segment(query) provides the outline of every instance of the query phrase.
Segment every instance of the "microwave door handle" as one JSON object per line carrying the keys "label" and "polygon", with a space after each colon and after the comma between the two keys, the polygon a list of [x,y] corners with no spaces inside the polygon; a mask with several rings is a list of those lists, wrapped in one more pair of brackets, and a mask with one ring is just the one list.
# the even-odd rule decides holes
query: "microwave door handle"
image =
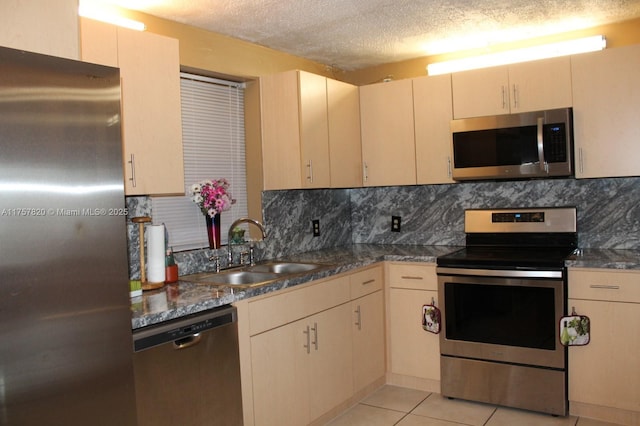
{"label": "microwave door handle", "polygon": [[548,164],[545,159],[544,152],[543,133],[544,117],[537,117],[537,145],[539,161],[540,169],[544,172],[548,174]]}

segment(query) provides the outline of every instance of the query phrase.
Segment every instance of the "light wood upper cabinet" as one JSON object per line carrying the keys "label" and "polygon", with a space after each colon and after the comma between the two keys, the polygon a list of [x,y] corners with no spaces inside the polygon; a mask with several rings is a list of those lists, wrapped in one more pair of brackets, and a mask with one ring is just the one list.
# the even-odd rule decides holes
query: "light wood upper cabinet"
{"label": "light wood upper cabinet", "polygon": [[638,424],[640,420],[640,368],[637,357],[640,352],[640,275],[639,271],[625,271],[570,268],[568,275],[568,292],[569,306],[574,308],[578,314],[588,316],[590,320],[590,342],[585,346],[568,347],[569,355],[568,369],[570,406],[572,414],[593,416],[618,424]]}
{"label": "light wood upper cabinet", "polygon": [[362,187],[362,157],[361,144],[359,87],[332,79],[327,79],[327,97],[329,132],[330,174],[331,188]]}
{"label": "light wood upper cabinet", "polygon": [[571,66],[569,57],[556,58],[511,65],[509,67],[510,99],[511,112],[513,113],[570,107],[572,103],[571,76]]}
{"label": "light wood upper cabinet", "polygon": [[179,48],[177,40],[159,35],[120,28],[92,20],[81,18],[82,60],[110,66],[119,66],[121,75],[123,151],[123,162],[125,177],[125,191],[126,195],[184,194],[184,177],[181,118]]}
{"label": "light wood upper cabinet", "polygon": [[[311,188],[345,187],[360,186],[360,141],[358,87],[302,71],[295,70],[286,72],[260,77],[260,145],[264,190]],[[259,146],[256,141],[249,141],[250,146]],[[250,102],[255,96],[249,96]]]}
{"label": "light wood upper cabinet", "polygon": [[363,186],[410,185],[416,184],[416,156],[414,134],[414,125],[412,81],[408,79],[384,83],[374,84],[360,87],[360,100],[363,166],[364,170]]}
{"label": "light wood upper cabinet", "polygon": [[453,118],[462,118],[497,115],[568,107],[572,105],[571,79],[571,66],[569,57],[563,57],[504,66],[461,72],[452,74],[453,106]]}
{"label": "light wood upper cabinet", "polygon": [[638,120],[638,112],[640,108],[640,45],[603,50],[599,52],[572,56],[573,100],[574,130],[576,154],[576,178],[586,178],[632,176],[640,176],[640,124]]}
{"label": "light wood upper cabinet", "polygon": [[0,4],[0,46],[29,51],[54,56],[77,60],[79,59],[78,0],[34,1],[10,1],[2,0]]}
{"label": "light wood upper cabinet", "polygon": [[300,139],[298,143],[301,154],[299,162],[301,168],[302,188],[326,188],[330,186],[329,139],[329,131],[327,101],[327,85],[325,77],[306,72],[298,71],[298,86],[300,119],[299,128]]}
{"label": "light wood upper cabinet", "polygon": [[452,147],[450,125],[452,113],[451,75],[441,75],[417,78],[413,80],[413,92],[415,131],[416,169],[418,184],[430,184],[453,183],[452,174]]}

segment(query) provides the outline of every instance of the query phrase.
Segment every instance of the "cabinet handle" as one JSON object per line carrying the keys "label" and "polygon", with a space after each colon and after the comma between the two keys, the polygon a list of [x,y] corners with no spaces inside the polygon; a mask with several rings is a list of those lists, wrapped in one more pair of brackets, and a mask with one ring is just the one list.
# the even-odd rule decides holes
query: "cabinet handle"
{"label": "cabinet handle", "polygon": [[597,289],[606,289],[619,290],[620,288],[620,286],[616,285],[599,285],[593,284],[595,285],[590,285],[590,288]]}
{"label": "cabinet handle", "polygon": [[402,279],[413,280],[423,280],[423,277],[417,276],[401,276]]}
{"label": "cabinet handle", "polygon": [[314,345],[316,352],[318,349],[318,329],[317,322],[315,322],[313,328],[312,326],[311,330],[314,331],[314,339],[312,342]]}
{"label": "cabinet handle", "polygon": [[360,330],[362,329],[361,318],[361,308],[359,304],[357,308],[354,312],[357,316],[356,315],[356,320],[355,324],[358,328],[358,330]]}
{"label": "cabinet handle", "polygon": [[451,162],[451,158],[449,155],[447,158],[447,174],[449,178],[452,178],[452,171]]}
{"label": "cabinet handle", "polygon": [[584,173],[583,155],[583,151],[580,147],[578,152],[579,154],[579,165],[580,173]]}
{"label": "cabinet handle", "polygon": [[308,173],[307,180],[309,180],[310,183],[313,183],[313,175],[312,160],[309,160],[307,164]]}
{"label": "cabinet handle", "polygon": [[128,162],[131,166],[131,177],[128,179],[132,182],[132,186],[135,188],[137,184],[135,174],[135,167],[134,154],[130,154],[130,159]]}
{"label": "cabinet handle", "polygon": [[371,279],[366,281],[365,281],[360,284],[362,285],[366,285],[371,284],[376,282],[376,280],[375,279]]}
{"label": "cabinet handle", "polygon": [[303,345],[304,348],[306,348],[307,355],[308,354],[310,353],[310,328],[307,324],[306,329],[307,330],[303,330],[303,334],[307,335],[306,336],[306,344]]}
{"label": "cabinet handle", "polygon": [[504,84],[502,87],[501,85],[502,103],[502,109],[507,109],[506,94],[506,90]]}
{"label": "cabinet handle", "polygon": [[366,162],[364,162],[363,165],[363,178],[364,182],[367,182],[368,180],[368,166]]}
{"label": "cabinet handle", "polygon": [[514,108],[518,108],[518,101],[519,101],[518,97],[519,93],[518,92],[517,85],[515,84],[513,84],[513,94],[514,104]]}

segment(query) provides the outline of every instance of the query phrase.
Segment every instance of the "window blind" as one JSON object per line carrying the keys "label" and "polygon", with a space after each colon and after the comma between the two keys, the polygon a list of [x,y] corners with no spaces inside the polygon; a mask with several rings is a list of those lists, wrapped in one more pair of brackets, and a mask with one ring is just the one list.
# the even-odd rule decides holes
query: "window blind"
{"label": "window blind", "polygon": [[167,197],[152,197],[152,208],[153,222],[157,224],[164,223],[169,233],[169,244],[176,251],[198,248],[208,247],[208,242],[205,223],[205,217],[195,203],[191,200],[190,191],[192,184],[204,180],[227,178],[230,183],[229,191],[236,201],[230,210],[221,213],[221,244],[227,244],[227,231],[234,219],[247,216],[246,176],[244,127],[244,84],[185,73],[181,73],[181,101],[185,181],[185,196]]}

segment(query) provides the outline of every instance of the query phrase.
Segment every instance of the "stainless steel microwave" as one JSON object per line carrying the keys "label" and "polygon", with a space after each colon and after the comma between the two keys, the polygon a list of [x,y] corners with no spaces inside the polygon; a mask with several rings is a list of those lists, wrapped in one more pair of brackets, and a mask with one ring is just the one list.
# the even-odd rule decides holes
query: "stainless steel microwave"
{"label": "stainless steel microwave", "polygon": [[558,109],[515,114],[452,120],[451,125],[453,148],[453,167],[452,174],[454,180],[485,180],[557,177],[568,177],[574,175],[572,108]]}

